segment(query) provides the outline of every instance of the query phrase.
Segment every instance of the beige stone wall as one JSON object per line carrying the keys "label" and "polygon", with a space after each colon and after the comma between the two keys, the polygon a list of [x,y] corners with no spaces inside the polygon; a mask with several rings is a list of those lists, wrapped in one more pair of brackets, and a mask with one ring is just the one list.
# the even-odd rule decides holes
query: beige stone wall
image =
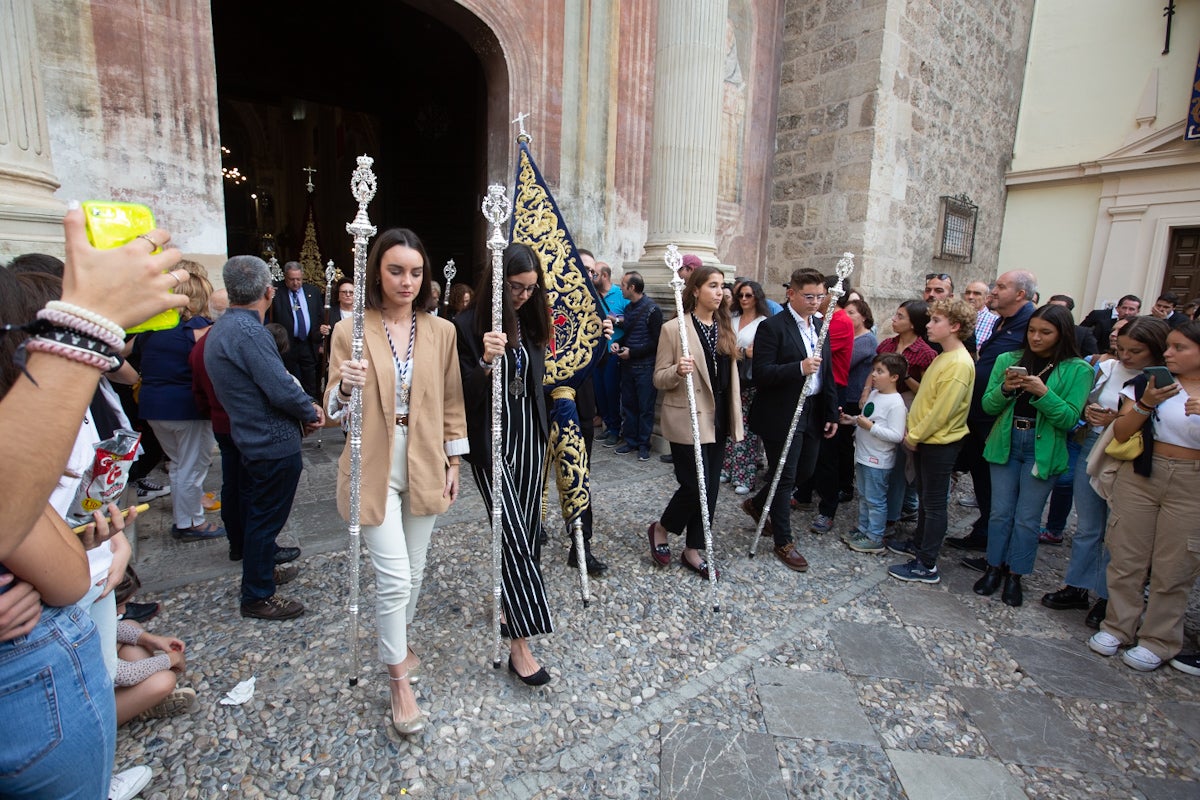
{"label": "beige stone wall", "polygon": [[[875,304],[877,317],[884,319],[896,302],[919,293],[925,272],[949,272],[959,289],[969,278],[994,276],[1003,216],[1003,175],[1011,156],[1033,2],[990,0],[790,0],[785,20],[784,51],[767,274],[769,283],[776,286],[791,269],[802,265],[828,272],[845,249],[860,255],[854,281]],[[973,264],[933,259],[939,196],[966,193],[980,208]]]}

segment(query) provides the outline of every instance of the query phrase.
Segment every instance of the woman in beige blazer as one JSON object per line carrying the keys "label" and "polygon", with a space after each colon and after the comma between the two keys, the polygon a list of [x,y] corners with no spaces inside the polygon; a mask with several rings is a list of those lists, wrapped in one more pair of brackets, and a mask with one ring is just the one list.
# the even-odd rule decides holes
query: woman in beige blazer
{"label": "woman in beige blazer", "polygon": [[[414,232],[399,227],[380,234],[369,255],[365,274],[364,359],[350,360],[353,319],[345,318],[334,327],[326,402],[328,420],[345,421],[353,387],[362,387],[362,459],[360,497],[361,532],[372,561],[376,577],[380,656],[390,672],[393,726],[402,735],[422,731],[425,722],[411,687],[419,660],[408,645],[406,628],[414,616],[436,514],[445,512],[459,493],[459,458],[469,450],[454,325],[422,311],[430,294],[431,272],[424,247]],[[349,519],[350,448],[347,443],[339,463],[338,508],[343,518]]]}
{"label": "woman in beige blazer", "polygon": [[653,382],[662,395],[661,430],[670,445],[678,488],[658,520],[649,524],[647,532],[652,559],[665,567],[671,560],[667,534],[686,531],[686,545],[680,556],[681,564],[707,578],[709,566],[702,553],[705,546],[691,422],[685,375],[693,375],[709,516],[715,511],[722,460],[727,438],[740,441],[743,435],[736,338],[727,309],[723,308],[723,273],[713,266],[694,269],[683,291],[684,309],[689,318],[687,328],[690,356],[683,356],[677,320],[663,325],[659,340]]}

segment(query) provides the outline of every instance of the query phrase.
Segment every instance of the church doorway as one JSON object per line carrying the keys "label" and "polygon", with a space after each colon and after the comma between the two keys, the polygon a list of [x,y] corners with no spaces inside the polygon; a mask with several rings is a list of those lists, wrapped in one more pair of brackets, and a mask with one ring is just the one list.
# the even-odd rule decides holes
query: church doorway
{"label": "church doorway", "polygon": [[1191,300],[1200,299],[1200,228],[1172,228],[1167,263],[1163,281],[1162,292],[1174,292],[1183,304]]}
{"label": "church doorway", "polygon": [[458,267],[455,282],[472,281],[486,259],[478,201],[486,191],[488,78],[473,46],[450,25],[406,3],[373,4],[368,15],[335,6],[313,10],[280,0],[213,0],[212,5],[229,254],[275,255],[280,263],[300,259],[310,210],[323,266],[330,258],[348,276],[352,271],[352,241],[344,228],[358,209],[348,187],[359,154],[372,155],[379,188],[368,209],[372,223],[380,230],[399,225],[413,229],[424,240],[437,281],[448,258]]}

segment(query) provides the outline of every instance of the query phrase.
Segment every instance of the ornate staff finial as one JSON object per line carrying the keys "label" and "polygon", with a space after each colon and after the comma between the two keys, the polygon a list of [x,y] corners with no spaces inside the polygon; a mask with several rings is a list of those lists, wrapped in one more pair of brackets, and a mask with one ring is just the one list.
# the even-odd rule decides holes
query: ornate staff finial
{"label": "ornate staff finial", "polygon": [[317,172],[316,168],[306,167],[301,170],[307,173],[307,181],[306,186],[307,192],[311,194],[315,189],[311,176]]}
{"label": "ornate staff finial", "polygon": [[325,271],[325,276],[327,284],[329,284],[343,277],[341,270],[336,267],[334,262],[331,258],[327,263]]}
{"label": "ornate staff finial", "polygon": [[364,154],[357,158],[357,166],[352,175],[351,184],[352,194],[360,206],[353,221],[347,224],[347,232],[353,235],[373,236],[376,232],[376,228],[370,223],[367,213],[367,206],[374,196],[377,189],[376,177],[371,168],[373,164],[374,159]]}
{"label": "ornate staff finial", "polygon": [[282,269],[276,258],[272,256],[267,263],[270,269],[271,274],[273,281],[282,281],[284,277]]}
{"label": "ornate staff finial", "polygon": [[487,244],[488,248],[494,251],[502,251],[507,245],[507,241],[502,231],[502,224],[508,219],[511,212],[511,202],[508,198],[506,187],[502,184],[491,184],[488,188],[488,193],[482,202],[481,211],[492,227],[492,232]]}
{"label": "ornate staff finial", "polygon": [[664,261],[672,273],[672,278],[669,284],[674,289],[677,285],[681,290],[685,282],[679,275],[679,270],[682,265],[682,257],[679,252],[678,247],[674,244],[669,244],[664,255]]}
{"label": "ornate staff finial", "polygon": [[519,127],[517,141],[527,143],[531,142],[531,137],[526,130],[524,124],[524,120],[530,116],[527,112],[523,112],[518,114],[516,118],[512,120],[512,124],[517,124]]}
{"label": "ornate staff finial", "polygon": [[448,283],[452,282],[457,273],[455,261],[451,259],[446,262],[446,263],[443,269],[443,275],[447,282]]}

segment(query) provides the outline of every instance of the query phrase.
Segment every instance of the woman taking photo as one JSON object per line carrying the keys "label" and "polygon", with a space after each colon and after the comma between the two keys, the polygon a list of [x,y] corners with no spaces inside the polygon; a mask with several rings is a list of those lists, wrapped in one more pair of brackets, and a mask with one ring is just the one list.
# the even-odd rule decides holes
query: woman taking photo
{"label": "woman taking photo", "polygon": [[510,636],[509,670],[527,685],[536,686],[548,683],[552,676],[534,658],[527,639],[553,631],[546,592],[539,565],[536,539],[540,524],[542,490],[545,482],[548,419],[543,380],[545,369],[545,349],[551,333],[541,258],[527,245],[513,242],[503,252],[502,332],[491,331],[492,277],[488,270],[481,275],[475,305],[455,318],[458,334],[458,354],[465,396],[470,452],[467,458],[489,514],[492,508],[492,370],[502,370],[502,451],[503,461],[502,634]]}
{"label": "woman taking photo", "polygon": [[715,511],[721,462],[727,436],[735,441],[742,440],[743,422],[737,361],[737,339],[723,306],[722,272],[714,266],[702,266],[693,270],[682,292],[690,356],[683,355],[678,322],[663,326],[659,338],[653,379],[654,387],[663,393],[661,420],[663,435],[670,443],[675,476],[679,485],[658,521],[650,523],[647,533],[653,561],[664,566],[671,562],[667,534],[686,532],[686,543],[681,555],[681,564],[707,579],[710,567],[704,555],[705,541],[686,376],[692,373],[709,516]]}
{"label": "woman taking photo", "polygon": [[1108,591],[1105,577],[1109,556],[1104,546],[1104,534],[1109,512],[1108,502],[1094,490],[1084,466],[1098,438],[1117,418],[1122,388],[1146,367],[1162,364],[1169,327],[1165,321],[1149,316],[1136,318],[1125,328],[1126,319],[1116,321],[1122,327],[1116,341],[1117,358],[1102,361],[1096,368],[1096,377],[1083,412],[1087,426],[1075,470],[1073,496],[1078,519],[1071,545],[1071,553],[1062,588],[1041,598],[1042,605],[1056,610],[1089,608],[1089,591],[1098,598],[1084,620],[1089,627],[1097,628],[1106,615]]}
{"label": "woman taking photo", "polygon": [[1068,468],[1067,437],[1079,423],[1092,383],[1093,370],[1079,355],[1071,313],[1058,305],[1043,305],[1029,319],[1024,349],[998,356],[981,402],[984,412],[997,416],[983,453],[990,466],[993,497],[988,529],[987,564],[984,574],[974,585],[975,594],[990,596],[1003,584],[1002,601],[1009,606],[1020,606],[1023,602],[1021,578],[1032,571],[1037,553],[1041,514],[1056,477]]}
{"label": "woman taking photo", "polygon": [[[424,720],[411,687],[419,660],[408,643],[407,628],[415,616],[435,516],[446,511],[459,494],[459,458],[467,451],[466,428],[454,326],[421,310],[430,292],[429,260],[420,239],[410,229],[398,228],[383,232],[374,243],[366,263],[362,360],[350,360],[354,321],[346,317],[334,328],[326,402],[328,420],[346,422],[352,388],[362,387],[362,434],[360,503],[361,531],[376,574],[380,657],[389,671],[392,724],[399,734],[412,734],[424,729]],[[338,508],[344,519],[350,516],[350,448],[348,443],[339,461]]]}
{"label": "woman taking photo", "polygon": [[[1107,571],[1109,598],[1107,612],[1100,630],[1089,641],[1089,649],[1109,657],[1122,647],[1129,647],[1121,657],[1126,665],[1139,671],[1151,671],[1180,652],[1189,593],[1200,572],[1200,395],[1200,322],[1193,321],[1169,332],[1164,362],[1172,377],[1138,375],[1122,392],[1120,413],[1113,425],[1115,441],[1126,442],[1140,431],[1143,441],[1143,454],[1120,465],[1110,497],[1111,511],[1105,542],[1111,556]],[[1149,594],[1143,598],[1148,576]]]}
{"label": "woman taking photo", "polygon": [[739,441],[730,438],[726,444],[722,474],[722,482],[733,483],[737,495],[748,495],[753,488],[760,445],[759,438],[748,431],[746,416],[755,394],[752,384],[752,366],[754,336],[759,326],[770,314],[761,285],[754,281],[745,280],[735,284],[734,297],[738,310],[732,317],[731,323],[736,336],[737,351],[739,355],[737,363],[740,387],[740,401],[743,417],[742,421],[745,437]]}

